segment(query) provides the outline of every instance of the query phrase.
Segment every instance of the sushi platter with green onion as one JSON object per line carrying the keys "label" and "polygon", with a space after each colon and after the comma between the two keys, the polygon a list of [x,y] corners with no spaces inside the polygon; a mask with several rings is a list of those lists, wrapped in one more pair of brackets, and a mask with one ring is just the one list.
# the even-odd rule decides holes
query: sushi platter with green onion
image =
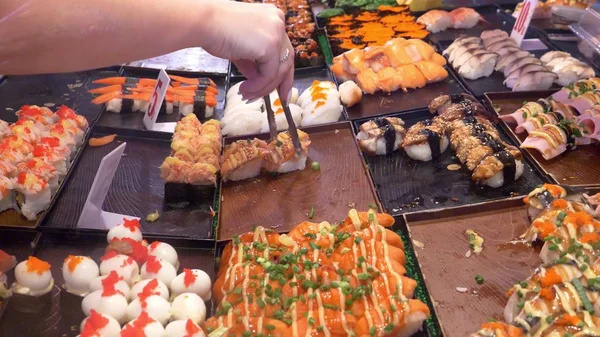
{"label": "sushi platter with green onion", "polygon": [[[274,1],[286,14],[286,30],[296,51],[295,86],[286,102],[277,92],[250,102],[238,92],[245,79],[231,62],[212,58],[192,60],[174,55],[84,72],[0,77],[0,337],[314,337],[593,336],[598,332],[600,219],[600,84],[592,65],[578,53],[564,52],[547,38],[548,31],[530,28],[523,36],[537,39],[547,50],[527,52],[508,36],[514,23],[502,6],[490,5],[463,7],[445,2],[446,7],[417,13],[388,2],[361,9],[327,9],[326,1],[314,5],[327,14],[318,28],[309,0]],[[105,158],[127,143],[106,193],[101,214],[117,214],[105,230],[77,228]],[[158,83],[165,78],[169,78],[156,122],[174,122],[167,132],[146,129],[144,119]],[[532,91],[542,85],[550,91]]]}

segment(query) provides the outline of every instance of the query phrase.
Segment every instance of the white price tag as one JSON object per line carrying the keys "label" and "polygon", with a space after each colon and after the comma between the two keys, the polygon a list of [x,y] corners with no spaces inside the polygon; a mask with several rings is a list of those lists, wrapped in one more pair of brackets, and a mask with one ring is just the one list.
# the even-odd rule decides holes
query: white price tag
{"label": "white price tag", "polygon": [[113,179],[126,146],[126,142],[122,144],[103,158],[100,164],[94,180],[78,222],[77,228],[98,229],[102,230],[109,229],[123,222],[123,218],[130,219],[140,219],[136,217],[120,214],[103,211],[102,208],[103,204]]}
{"label": "white price tag", "polygon": [[537,0],[525,0],[522,7],[519,15],[516,21],[510,36],[516,41],[518,46],[521,46],[522,41],[527,31],[538,2]]}
{"label": "white price tag", "polygon": [[176,123],[156,123],[157,118],[164,100],[170,82],[170,78],[163,68],[162,70],[161,68],[157,81],[150,99],[150,102],[143,118],[143,123],[147,130],[167,132],[173,133]]}

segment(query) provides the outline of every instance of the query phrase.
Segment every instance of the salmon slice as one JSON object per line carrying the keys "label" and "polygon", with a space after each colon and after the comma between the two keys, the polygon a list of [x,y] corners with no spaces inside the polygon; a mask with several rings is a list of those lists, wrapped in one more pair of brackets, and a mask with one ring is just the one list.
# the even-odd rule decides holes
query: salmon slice
{"label": "salmon slice", "polygon": [[389,61],[391,66],[395,68],[404,65],[412,64],[414,62],[411,56],[406,52],[405,48],[406,40],[398,38],[388,41],[384,46],[384,51],[385,55]]}
{"label": "salmon slice", "polygon": [[357,74],[362,71],[368,69],[368,66],[364,59],[364,50],[355,48],[343,54],[343,58],[344,70],[348,73],[353,74]]}
{"label": "salmon slice", "polygon": [[421,61],[414,64],[421,72],[424,76],[428,83],[433,83],[441,81],[445,79],[448,75],[447,71],[441,66],[431,61]]}
{"label": "salmon slice", "polygon": [[357,83],[364,93],[372,94],[379,90],[379,78],[377,74],[371,69],[369,68],[357,74]]}
{"label": "salmon slice", "polygon": [[413,63],[409,65],[405,65],[397,68],[398,73],[402,75],[403,79],[404,79],[403,88],[415,89],[424,87],[428,83],[424,76],[421,72]]}

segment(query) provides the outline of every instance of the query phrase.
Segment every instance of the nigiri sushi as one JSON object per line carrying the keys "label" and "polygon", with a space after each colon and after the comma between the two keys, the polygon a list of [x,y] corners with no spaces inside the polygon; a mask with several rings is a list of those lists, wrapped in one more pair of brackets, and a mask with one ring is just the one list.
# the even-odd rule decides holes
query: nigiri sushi
{"label": "nigiri sushi", "polygon": [[351,107],[356,104],[361,100],[363,95],[362,91],[355,82],[351,81],[347,81],[341,84],[340,84],[338,89],[340,94],[340,99],[343,104],[348,107]]}
{"label": "nigiri sushi", "polygon": [[486,52],[474,55],[466,62],[457,69],[458,73],[465,78],[473,80],[477,79],[481,77],[489,77],[494,70],[494,66],[498,57],[498,54]]}
{"label": "nigiri sushi", "polygon": [[266,155],[263,167],[269,172],[285,173],[297,170],[303,170],[305,167],[309,149],[311,142],[308,134],[300,130],[297,130],[302,149],[300,155],[296,154],[290,134],[286,131],[278,134],[277,139],[272,141],[269,145],[269,153]]}
{"label": "nigiri sushi", "polygon": [[452,27],[455,29],[468,29],[474,27],[479,22],[481,18],[480,14],[475,11],[474,9],[465,7],[461,7],[456,9],[455,9],[448,14],[451,16],[452,22]]}
{"label": "nigiri sushi", "polygon": [[356,137],[360,147],[363,152],[372,155],[385,155],[397,150],[402,142],[406,132],[404,128],[404,122],[400,118],[390,117],[382,117],[363,123],[360,128],[360,131]]}
{"label": "nigiri sushi", "polygon": [[[274,105],[271,106],[274,111],[274,113],[276,128],[279,131],[288,129],[289,127],[288,123],[279,99],[277,99]],[[295,125],[300,125],[304,111],[301,107],[295,104],[289,104],[288,106],[293,119]],[[269,131],[268,118],[264,118],[263,118],[260,131],[262,133],[268,133]],[[266,112],[264,116],[266,117]]]}
{"label": "nigiri sushi", "polygon": [[449,142],[445,132],[447,123],[437,117],[432,120],[428,119],[420,122],[410,127],[407,132],[406,136],[402,142],[402,146],[410,158],[422,161],[429,161],[439,156],[447,149]]}
{"label": "nigiri sushi", "polygon": [[306,126],[334,122],[338,121],[343,110],[340,100],[340,95],[334,83],[327,81],[317,81],[301,94],[298,99],[298,104],[305,110],[302,118],[301,125]]}
{"label": "nigiri sushi", "polygon": [[530,132],[529,135],[521,145],[521,148],[534,149],[540,152],[544,159],[548,160],[556,157],[564,152],[569,148],[575,146],[575,140],[573,134],[574,127],[569,122],[557,125],[555,124],[550,124],[544,125],[541,129]]}
{"label": "nigiri sushi", "polygon": [[441,10],[430,10],[418,18],[416,22],[426,25],[426,29],[431,32],[435,33],[446,30],[448,28],[452,25],[452,17],[447,11]]}
{"label": "nigiri sushi", "polygon": [[479,46],[482,46],[482,40],[478,37],[470,36],[466,36],[466,35],[458,38],[449,46],[441,53],[444,55],[449,55],[457,48],[462,45],[467,44],[475,44]]}
{"label": "nigiri sushi", "polygon": [[526,74],[515,82],[514,86],[512,87],[512,91],[525,91],[544,90],[548,90],[552,85],[558,76],[554,73],[549,71],[535,71]]}
{"label": "nigiri sushi", "polygon": [[485,158],[477,167],[473,172],[472,180],[487,185],[493,188],[497,188],[504,185],[508,184],[517,179],[523,174],[524,166],[521,160],[517,160],[513,154],[509,151],[503,150]]}
{"label": "nigiri sushi", "polygon": [[269,151],[267,143],[256,138],[251,140],[240,140],[226,146],[222,157],[221,170],[221,174],[224,181],[237,181],[257,177],[260,173],[264,158],[268,155]]}

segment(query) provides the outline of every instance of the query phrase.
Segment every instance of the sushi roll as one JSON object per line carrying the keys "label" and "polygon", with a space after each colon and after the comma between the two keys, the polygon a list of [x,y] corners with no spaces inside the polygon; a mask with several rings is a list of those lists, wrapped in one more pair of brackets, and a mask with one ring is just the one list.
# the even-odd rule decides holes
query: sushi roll
{"label": "sushi roll", "polygon": [[177,276],[177,272],[174,266],[164,260],[160,259],[153,255],[149,255],[146,263],[142,266],[140,275],[142,280],[151,279],[155,278],[159,280],[165,284],[170,284],[173,279]]}
{"label": "sushi roll", "polygon": [[76,124],[81,130],[86,130],[89,126],[89,124],[87,120],[84,116],[76,114],[74,110],[67,107],[67,106],[63,105],[57,110],[56,115],[58,115],[60,119],[64,119],[73,120]]}
{"label": "sushi roll", "polygon": [[183,273],[179,274],[170,284],[171,296],[172,299],[177,296],[183,293],[193,293],[198,295],[205,301],[210,301],[212,297],[211,288],[211,281],[209,276],[204,271],[197,269],[190,269],[184,268]]}
{"label": "sushi roll", "polygon": [[16,123],[10,126],[11,134],[29,143],[34,144],[38,142],[44,134],[45,136],[44,132],[36,132],[34,128],[32,128],[26,123],[16,124]]}
{"label": "sushi roll", "polygon": [[14,208],[15,199],[14,188],[14,184],[12,180],[3,175],[0,175],[0,212],[10,209]]}
{"label": "sushi roll", "polygon": [[80,327],[81,337],[90,336],[97,336],[98,334],[103,337],[120,337],[121,325],[114,318],[108,315],[103,314],[99,313],[94,310],[90,310],[90,316],[83,320]]}
{"label": "sushi roll", "polygon": [[155,278],[150,279],[142,280],[136,283],[131,289],[131,299],[134,300],[142,295],[144,292],[149,293],[156,294],[162,297],[167,300],[169,299],[169,290],[167,286],[161,281]]}
{"label": "sushi roll", "polygon": [[50,127],[48,137],[54,137],[58,138],[60,142],[60,146],[66,147],[72,152],[70,153],[75,153],[77,146],[77,141],[73,135],[60,124],[57,124]]}
{"label": "sushi roll", "polygon": [[61,181],[66,176],[70,163],[69,159],[70,155],[70,151],[64,147],[52,147],[46,144],[37,144],[32,151],[33,159],[40,159],[46,164],[54,167],[58,176],[58,180]]}
{"label": "sushi roll", "polygon": [[263,163],[263,167],[267,172],[286,173],[298,170],[302,170],[306,167],[306,162],[311,142],[308,134],[300,130],[297,130],[301,146],[301,151],[299,155],[296,152],[290,135],[288,131],[277,134],[277,139],[272,141],[269,145],[269,153],[267,154]]}
{"label": "sushi roll", "polygon": [[[11,135],[0,140],[0,151],[5,152],[15,151],[25,156],[29,156],[33,150],[34,146],[24,138],[21,138],[15,135]],[[5,158],[2,159],[6,160]]]}
{"label": "sushi roll", "polygon": [[356,138],[362,151],[370,155],[385,155],[397,150],[402,142],[406,132],[404,128],[404,123],[400,118],[388,117],[382,117],[363,123],[360,128],[360,131]]}
{"label": "sushi roll", "polygon": [[173,320],[185,320],[190,319],[196,324],[202,324],[206,317],[206,307],[204,302],[201,297],[193,293],[184,293],[179,295],[174,299],[172,303],[171,310]]}
{"label": "sushi roll", "polygon": [[46,181],[49,185],[52,195],[57,191],[59,182],[59,175],[55,167],[47,163],[42,159],[33,157],[33,158],[28,160],[20,163],[17,166],[18,171],[21,173],[31,173],[38,177],[39,177]]}
{"label": "sushi roll", "polygon": [[127,282],[124,281],[124,277],[120,276],[116,271],[111,271],[108,275],[100,276],[93,279],[89,282],[89,291],[94,292],[99,290],[101,291],[113,289],[113,288],[127,299],[129,299],[132,291]]}
{"label": "sushi roll", "polygon": [[23,261],[18,264],[15,269],[15,275],[16,281],[13,287],[14,294],[18,294],[35,297],[39,297],[47,294],[51,292],[54,286],[54,280],[51,273],[51,265],[47,262],[31,256],[25,261]]}
{"label": "sushi roll", "polygon": [[440,156],[447,148],[449,143],[447,136],[445,134],[446,122],[438,118],[434,118],[433,120],[428,119],[420,122],[410,127],[407,132],[406,136],[402,142],[402,146],[409,157],[415,160],[428,161]]}
{"label": "sushi roll", "polygon": [[54,113],[46,107],[41,107],[34,105],[23,105],[15,114],[18,116],[19,120],[28,120],[46,125],[48,125],[56,123],[60,117],[60,116]]}
{"label": "sushi roll", "polygon": [[45,210],[50,203],[52,196],[50,186],[46,180],[30,172],[20,172],[14,180],[16,195],[15,199],[19,212],[29,220],[34,220],[37,218],[37,214]]}
{"label": "sushi roll", "polygon": [[62,267],[62,271],[64,282],[63,288],[69,293],[80,296],[84,296],[88,294],[90,290],[89,287],[90,283],[94,278],[99,277],[99,269],[97,264],[88,256],[79,256],[69,255],[65,260]]}
{"label": "sushi roll", "polygon": [[221,174],[224,181],[237,181],[257,177],[260,173],[264,158],[269,154],[269,148],[266,142],[255,138],[251,140],[240,140],[226,146],[224,151],[221,168]]}
{"label": "sushi roll", "polygon": [[154,319],[149,316],[147,312],[142,312],[137,318],[131,321],[125,325],[121,331],[121,337],[130,336],[160,337],[165,336],[165,332],[164,328],[161,323]]}
{"label": "sushi roll", "polygon": [[177,320],[170,323],[166,326],[165,330],[167,336],[172,337],[206,337],[202,329],[190,319],[186,320]]}

